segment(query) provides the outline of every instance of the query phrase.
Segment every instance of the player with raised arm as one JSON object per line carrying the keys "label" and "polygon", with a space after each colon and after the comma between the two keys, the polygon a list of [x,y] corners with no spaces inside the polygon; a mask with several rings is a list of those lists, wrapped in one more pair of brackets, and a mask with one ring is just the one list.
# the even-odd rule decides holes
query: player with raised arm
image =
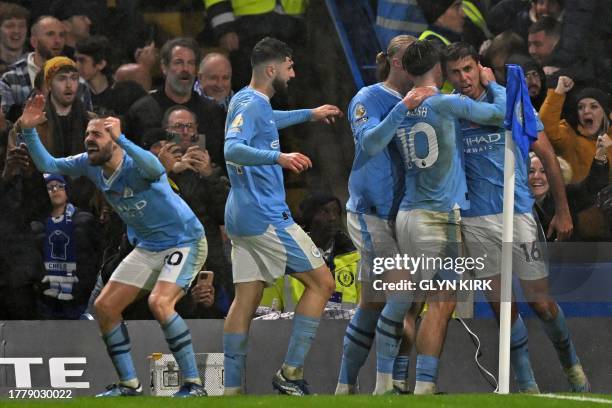
{"label": "player with raised arm", "polygon": [[283,42],[267,37],[256,44],[251,54],[252,76],[250,84],[237,93],[230,102],[226,124],[225,155],[231,186],[225,213],[225,228],[232,241],[232,262],[235,297],[224,325],[223,345],[224,349],[225,395],[233,395],[243,392],[243,382],[250,322],[262,296],[264,286],[272,283],[287,272],[303,283],[306,289],[296,307],[288,350],[282,368],[273,376],[273,387],[282,394],[297,395],[310,394],[303,376],[304,361],[317,330],[320,316],[328,299],[335,290],[335,282],[319,251],[308,235],[295,223],[286,204],[282,168],[299,173],[313,166],[310,159],[299,153],[281,153],[278,130],[299,123],[310,121],[331,122],[343,113],[336,107],[328,104],[317,108],[291,111],[273,111],[269,99],[277,93],[286,91],[288,81],[295,76],[291,49]]}
{"label": "player with raised arm", "polygon": [[[413,102],[415,106],[409,106],[406,95],[413,85],[410,76],[402,68],[402,57],[407,46],[417,39],[408,35],[398,35],[391,40],[385,53],[381,52],[377,57],[381,82],[361,89],[349,104],[348,113],[355,143],[355,155],[349,181],[349,199],[347,203],[347,224],[350,237],[360,252],[359,279],[362,283],[359,305],[346,330],[336,394],[352,394],[356,392],[355,387],[359,370],[365,362],[374,339],[377,321],[385,301],[376,300],[371,286],[375,276],[372,271],[374,258],[394,258],[399,252],[395,237],[394,224],[396,212],[403,192],[403,170],[399,154],[394,144],[390,143],[409,109],[418,106],[419,101]],[[407,378],[409,355],[397,355],[393,365],[386,368],[384,379],[377,380],[377,389],[389,390],[386,383],[393,381],[393,389],[400,393],[408,392]],[[401,347],[409,353],[414,337],[414,315],[409,315],[405,323],[405,337]]]}
{"label": "player with raised arm", "polygon": [[[397,131],[395,140],[401,155],[405,173],[404,195],[401,201],[396,221],[396,232],[401,253],[414,257],[429,258],[434,260],[459,257],[461,237],[460,222],[460,208],[469,208],[458,119],[465,118],[481,123],[497,123],[504,115],[505,94],[503,89],[492,81],[484,81],[484,85],[494,94],[493,104],[475,102],[464,97],[437,94],[428,98],[417,108],[408,112],[404,121]],[[455,306],[454,293],[449,290],[428,292],[427,297],[428,310],[421,323],[416,341],[417,351],[415,394],[435,393],[439,360],[446,334],[447,325]],[[403,68],[414,77],[414,87],[429,87],[438,90],[442,83],[442,74],[439,50],[429,42],[420,40],[410,45],[403,56]],[[385,342],[387,346],[378,349],[378,360],[391,360],[397,352],[397,338],[393,336],[396,332],[408,304],[399,302],[391,304],[387,301],[377,325],[377,341]],[[415,271],[418,279],[426,281],[431,279],[456,278],[454,271],[443,269],[435,262]]]}
{"label": "player with raised arm", "polygon": [[[493,291],[484,292],[498,318],[500,309],[500,279],[502,244],[505,129],[501,118],[498,123],[485,126],[466,120],[461,123],[467,185],[470,198],[470,208],[462,211],[462,229],[468,255],[472,257],[486,256],[485,269],[474,269],[476,279],[491,279]],[[548,293],[548,269],[543,250],[538,243],[538,227],[532,213],[534,199],[528,184],[529,157],[525,157],[519,147],[514,148],[516,160],[515,181],[513,268],[517,273],[527,301],[542,323],[545,332],[555,347],[572,391],[579,392],[589,391],[588,381],[577,356],[562,309]],[[453,43],[446,49],[443,60],[447,78],[453,85],[456,91],[476,101],[492,102],[493,94],[481,84],[482,73],[478,68],[478,54],[472,46],[466,43]],[[555,212],[547,236],[555,232],[558,240],[568,239],[572,230],[572,222],[560,168],[553,149],[543,129],[542,123],[538,119],[538,139],[530,146],[544,165],[555,201]],[[511,345],[511,362],[520,392],[539,393],[529,359],[527,329],[513,302],[512,308]]]}
{"label": "player with raised arm", "polygon": [[163,167],[153,155],[132,143],[122,134],[118,118],[111,117],[89,120],[85,137],[85,153],[66,158],[53,158],[43,146],[35,129],[45,118],[43,97],[38,95],[28,101],[19,122],[31,157],[40,171],[68,175],[72,177],[86,176],[102,191],[107,201],[127,225],[129,241],[136,247],[117,267],[95,302],[96,317],[113,364],[119,376],[119,382],[108,387],[106,392],[97,395],[104,397],[142,395],[142,389],[130,354],[131,344],[126,325],[122,320],[122,311],[136,299],[141,291],[151,291],[148,301],[150,309],[161,326],[169,347],[178,363],[184,383],[174,396],[181,397],[206,395],[199,376],[189,330],[185,322],[174,310],[175,303],[183,296],[206,259],[207,245],[203,227],[186,203],[172,191]]}

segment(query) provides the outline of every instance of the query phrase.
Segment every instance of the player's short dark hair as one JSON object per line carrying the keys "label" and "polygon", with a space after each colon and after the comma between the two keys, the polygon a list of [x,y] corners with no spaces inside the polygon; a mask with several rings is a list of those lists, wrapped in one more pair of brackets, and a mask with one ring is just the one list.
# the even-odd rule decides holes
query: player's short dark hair
{"label": "player's short dark hair", "polygon": [[196,61],[199,62],[201,58],[201,54],[200,49],[197,43],[193,38],[187,37],[178,37],[180,38],[175,38],[168,41],[163,45],[160,51],[160,57],[161,61],[164,66],[169,66],[170,62],[172,58],[172,53],[175,47],[181,47],[189,49],[193,51]]}
{"label": "player's short dark hair", "polygon": [[251,55],[251,64],[253,68],[263,63],[274,61],[284,61],[287,57],[291,58],[293,53],[291,48],[285,43],[277,39],[270,37],[265,37],[256,44],[253,49]]}
{"label": "player's short dark hair", "polygon": [[555,18],[548,16],[544,16],[530,26],[528,32],[530,34],[534,34],[544,30],[546,36],[551,36],[560,37],[561,33],[561,25]]}
{"label": "player's short dark hair", "polygon": [[479,57],[478,53],[474,47],[470,44],[466,42],[456,42],[449,45],[443,49],[442,56],[442,63],[445,67],[446,63],[456,61],[464,58],[471,57],[478,63],[479,61]]}
{"label": "player's short dark hair", "polygon": [[111,49],[109,40],[103,36],[96,35],[85,38],[78,41],[75,48],[76,52],[91,57],[96,65],[104,60],[108,65],[110,65]]}
{"label": "player's short dark hair", "polygon": [[440,52],[436,46],[429,40],[418,40],[407,47],[402,59],[402,67],[411,75],[419,76],[424,74],[433,68],[436,64],[440,62],[441,58]]}

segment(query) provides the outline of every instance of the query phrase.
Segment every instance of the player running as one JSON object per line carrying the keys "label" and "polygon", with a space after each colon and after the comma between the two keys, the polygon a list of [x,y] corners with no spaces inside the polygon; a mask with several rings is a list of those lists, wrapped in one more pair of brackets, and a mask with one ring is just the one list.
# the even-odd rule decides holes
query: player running
{"label": "player running", "polygon": [[273,379],[273,387],[281,393],[293,395],[310,394],[303,376],[304,361],[317,330],[320,316],[328,299],[335,290],[335,282],[319,251],[308,235],[295,223],[285,202],[282,167],[299,174],[312,166],[310,159],[299,153],[281,153],[278,130],[299,123],[309,121],[323,121],[328,123],[343,114],[336,106],[326,105],[311,110],[273,111],[269,101],[272,96],[286,91],[288,81],[294,77],[292,51],[284,42],[271,38],[265,38],[255,45],[251,55],[252,77],[250,84],[235,95],[230,103],[226,125],[225,158],[232,187],[226,204],[225,221],[226,230],[232,241],[232,260],[235,297],[225,322],[223,335],[225,380],[225,395],[243,393],[243,379],[250,322],[262,296],[264,285],[270,284],[287,272],[303,283],[306,289],[295,309],[292,333],[284,363]]}
{"label": "player running", "polygon": [[207,245],[203,227],[186,203],[172,191],[163,167],[153,155],[132,143],[121,133],[120,120],[113,117],[89,120],[84,141],[87,152],[67,158],[53,158],[42,144],[34,127],[45,121],[44,97],[38,95],[28,101],[18,122],[33,160],[40,171],[63,174],[73,177],[86,176],[102,191],[107,201],[127,225],[129,240],[136,247],[117,267],[95,302],[96,317],[113,364],[119,376],[119,382],[108,387],[106,392],[97,395],[104,397],[142,395],[142,387],[136,373],[130,352],[131,346],[127,328],[122,319],[122,311],[136,299],[142,290],[151,291],[148,301],[150,309],[161,326],[169,347],[178,363],[184,383],[174,396],[182,397],[206,395],[199,376],[189,330],[185,322],[174,310],[175,303],[184,295],[192,280],[206,260]]}
{"label": "player running", "polygon": [[[486,268],[474,270],[476,279],[492,279],[493,292],[484,292],[499,319],[500,270],[502,247],[502,215],[503,205],[505,129],[501,118],[496,124],[485,126],[465,120],[461,124],[467,183],[470,199],[470,208],[462,211],[462,227],[466,248],[472,258],[486,255]],[[548,268],[538,243],[538,226],[532,214],[534,199],[528,184],[529,157],[524,157],[520,149],[515,147],[516,166],[515,185],[513,268],[517,273],[529,304],[542,323],[545,332],[553,344],[573,392],[584,392],[589,390],[589,384],[576,353],[562,309],[548,294]],[[458,92],[476,101],[492,102],[493,94],[481,84],[481,73],[478,67],[478,54],[472,46],[466,43],[456,43],[449,45],[444,55],[444,62],[447,78]],[[554,230],[560,240],[569,238],[572,230],[572,224],[560,168],[553,149],[543,130],[542,123],[538,120],[538,139],[531,146],[544,165],[556,205],[555,214],[548,232],[548,237]],[[527,329],[513,302],[512,309],[511,346],[511,362],[520,392],[539,393],[529,359]]]}

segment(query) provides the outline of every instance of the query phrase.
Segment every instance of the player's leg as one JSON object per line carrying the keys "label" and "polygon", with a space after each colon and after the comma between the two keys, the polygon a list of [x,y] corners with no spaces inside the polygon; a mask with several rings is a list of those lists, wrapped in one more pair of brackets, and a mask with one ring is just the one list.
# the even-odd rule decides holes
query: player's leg
{"label": "player's leg", "polygon": [[[453,269],[443,268],[439,260],[460,257],[462,249],[460,223],[461,218],[458,209],[449,212],[421,211],[417,230],[411,231],[413,242],[419,253],[424,255],[424,259],[433,260],[433,264],[427,263],[420,269],[420,278],[426,283],[433,282],[444,283],[457,281],[462,277]],[[415,394],[432,394],[436,392],[440,356],[444,345],[449,321],[456,306],[456,292],[451,289],[429,290],[426,295],[428,308],[421,322],[417,336],[417,350]]]}
{"label": "player's leg", "polygon": [[[469,256],[473,259],[479,258],[484,259],[484,268],[477,268],[473,270],[475,279],[484,279],[490,282],[491,290],[484,293],[499,323],[501,284],[500,271],[502,247],[501,241],[503,222],[501,214],[476,217],[465,217],[462,221],[462,231],[464,238],[464,246]],[[511,320],[510,361],[520,392],[527,393],[539,393],[539,389],[535,379],[529,356],[528,345],[528,335],[526,326],[518,311],[514,299],[511,308]],[[522,253],[515,250],[513,254],[513,264],[514,270],[524,269],[525,260],[521,259]],[[516,249],[520,249],[520,243],[516,242]],[[516,234],[518,239],[520,234]]]}
{"label": "player's leg", "polygon": [[[320,321],[320,316],[328,300],[335,290],[335,282],[326,264],[307,272],[294,273],[291,275],[305,285],[305,290],[295,309],[292,331],[286,356],[279,374],[285,379],[291,381],[302,381],[304,362],[317,331]],[[278,374],[275,382],[278,382]]]}
{"label": "player's leg", "polygon": [[[528,343],[528,333],[524,322],[521,316],[518,312],[514,298],[511,307],[511,327],[510,350],[510,359],[512,368],[519,388],[519,392],[526,393],[539,393],[539,388],[535,379],[529,356]],[[492,291],[484,293],[486,296],[499,324],[500,308],[499,296],[501,288],[500,276],[488,277]]]}
{"label": "player's leg", "polygon": [[408,383],[409,360],[411,351],[416,339],[416,321],[424,303],[420,302],[414,302],[404,319],[403,339],[402,339],[398,354],[394,362],[392,379],[393,377],[393,389],[394,393],[402,394],[406,394],[410,391]]}
{"label": "player's leg", "polygon": [[521,285],[528,303],[537,315],[543,326],[545,333],[552,343],[557,353],[560,362],[563,368],[571,388],[572,392],[589,392],[590,386],[579,359],[577,355],[563,311],[558,305],[555,300],[550,297],[548,293],[548,278],[533,280],[521,280]]}
{"label": "player's leg", "polygon": [[[248,334],[252,318],[261,300],[263,293],[264,283],[267,279],[264,274],[267,267],[259,258],[254,257],[252,238],[238,237],[232,237],[232,266],[235,295],[224,324],[223,335],[224,363],[224,395],[237,395],[244,392],[243,388],[248,342]],[[272,277],[268,281],[273,282]]]}
{"label": "player's leg", "polygon": [[514,249],[523,256],[515,256],[518,262],[522,262],[519,277],[523,291],[528,303],[540,320],[546,334],[553,344],[573,392],[584,392],[589,391],[589,383],[578,358],[563,312],[555,301],[549,294],[546,248],[538,242],[538,226],[532,214],[519,214],[514,217],[515,231],[519,236],[514,238],[515,242],[520,242],[519,248]]}
{"label": "player's leg", "polygon": [[[412,296],[410,292],[386,291],[386,303],[378,319],[376,329],[377,376],[374,394],[379,395],[384,394],[393,390],[393,369],[395,360],[398,354],[401,343],[405,316],[412,304]],[[410,255],[412,244],[410,240],[410,231],[418,225],[418,214],[414,211],[398,211],[395,225],[397,242],[402,256]],[[383,279],[384,283],[396,283],[411,280],[410,270],[392,269],[384,272]]]}
{"label": "player's leg", "polygon": [[349,235],[360,254],[359,273],[358,279],[361,283],[360,292],[360,300],[356,310],[347,327],[343,341],[343,351],[337,386],[335,394],[339,395],[352,394],[356,392],[356,384],[359,371],[365,362],[374,340],[376,324],[384,304],[384,299],[377,299],[372,287],[373,274],[372,267],[374,256],[384,256],[386,247],[397,255],[397,244],[395,243],[394,232],[388,222],[377,217],[349,212],[347,216],[347,228]]}
{"label": "player's leg", "polygon": [[224,324],[223,337],[224,361],[224,395],[235,395],[243,393],[244,373],[246,365],[246,360],[248,340],[248,334],[252,318],[260,302],[263,293],[264,285],[263,281],[254,281],[252,282],[241,282],[235,284],[235,296],[230,308]]}
{"label": "player's leg", "polygon": [[418,351],[416,365],[416,378],[414,394],[432,394],[436,392],[437,380],[439,368],[439,361],[445,340],[449,321],[455,308],[454,293],[449,291],[437,291],[435,298],[428,297],[427,310],[421,321],[416,338],[416,346]]}
{"label": "player's leg", "polygon": [[150,276],[154,273],[150,261],[149,252],[136,248],[124,259],[113,273],[94,303],[95,313],[107,350],[119,377],[118,383],[108,387],[106,392],[98,394],[98,396],[129,396],[142,394],[142,389],[140,385],[130,352],[131,345],[127,327],[122,320],[122,311],[138,297]]}
{"label": "player's leg", "polygon": [[175,396],[179,397],[200,396],[206,395],[199,374],[195,357],[190,331],[185,321],[175,310],[175,305],[185,294],[193,280],[204,264],[207,254],[207,240],[203,238],[186,247],[174,248],[163,251],[159,254],[160,267],[161,271],[150,295],[148,300],[149,308],[160,325],[166,339],[169,348],[178,364],[183,380],[183,384]]}
{"label": "player's leg", "polygon": [[125,395],[133,394],[137,395],[141,393],[140,385],[130,352],[131,345],[127,327],[123,321],[121,315],[124,309],[138,297],[140,288],[118,282],[109,281],[104,287],[94,304],[96,317],[102,334],[102,338],[107,348],[108,353],[119,377],[119,384],[106,392],[113,392],[108,396],[121,395],[121,389]]}

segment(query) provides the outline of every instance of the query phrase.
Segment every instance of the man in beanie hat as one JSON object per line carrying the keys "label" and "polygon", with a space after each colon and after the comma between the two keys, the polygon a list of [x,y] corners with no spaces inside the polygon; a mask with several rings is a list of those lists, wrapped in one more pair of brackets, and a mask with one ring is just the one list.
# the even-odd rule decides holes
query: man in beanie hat
{"label": "man in beanie hat", "polygon": [[43,67],[47,60],[61,54],[65,44],[64,28],[61,22],[52,16],[43,16],[33,23],[31,28],[30,45],[35,50],[11,65],[0,81],[0,89],[1,107],[7,118],[14,121],[19,116],[21,109],[34,87],[34,80],[37,74]]}

